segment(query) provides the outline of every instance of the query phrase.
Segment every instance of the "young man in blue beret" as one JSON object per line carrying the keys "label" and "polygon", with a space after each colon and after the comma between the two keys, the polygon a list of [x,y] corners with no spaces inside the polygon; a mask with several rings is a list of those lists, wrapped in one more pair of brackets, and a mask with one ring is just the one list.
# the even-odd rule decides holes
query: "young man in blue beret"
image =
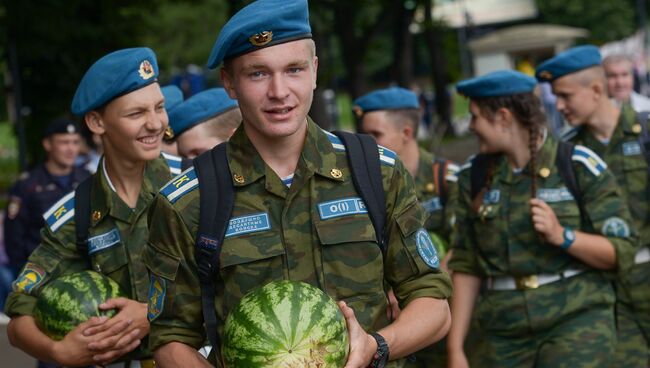
{"label": "young man in blue beret", "polygon": [[[225,145],[229,172],[226,177],[234,192],[234,205],[225,239],[216,241],[221,250],[211,279],[216,298],[207,297],[206,304],[214,303],[214,307],[203,310],[195,246],[200,208],[206,192],[200,189],[196,168],[185,171],[176,181],[181,185],[164,187],[151,210],[151,234],[148,246],[154,255],[147,264],[161,291],[149,303],[151,327],[150,345],[160,367],[221,365],[220,345],[215,345],[208,362],[195,351],[205,342],[204,314],[221,322],[207,331],[216,343],[223,334],[223,320],[246,292],[270,282],[286,279],[307,282],[320,288],[338,302],[347,323],[350,342],[346,368],[403,366],[405,356],[442,338],[448,330],[450,317],[446,298],[450,297],[449,277],[440,269],[436,249],[424,227],[425,213],[417,201],[412,180],[395,154],[380,146],[378,159],[386,198],[385,254],[380,247],[367,210],[353,184],[345,146],[337,137],[322,130],[307,117],[315,88],[318,62],[309,24],[307,0],[261,0],[252,3],[233,16],[222,29],[207,65],[214,69],[223,63],[221,76],[229,96],[238,100],[243,119],[242,125]],[[402,309],[401,314],[392,323],[386,313],[387,304],[385,290],[387,285],[393,288]],[[301,361],[290,349],[283,354],[288,360]],[[317,366],[318,358],[301,366]],[[342,205],[351,201],[358,204],[353,208]],[[209,153],[217,152],[224,147],[220,145]]]}
{"label": "young man in blue beret", "polygon": [[201,92],[187,99],[169,114],[170,125],[169,129],[177,145],[179,154],[183,157],[192,159],[204,152],[229,139],[241,123],[241,113],[235,100],[231,99],[223,88],[213,88]]}
{"label": "young man in blue beret", "polygon": [[650,221],[650,199],[648,171],[649,159],[646,150],[648,138],[644,138],[647,131],[647,122],[639,119],[629,104],[624,104],[620,109],[609,99],[605,73],[601,64],[601,56],[597,47],[588,45],[572,48],[544,62],[536,69],[537,80],[550,81],[557,98],[557,108],[574,128],[563,138],[573,143],[583,145],[591,149],[605,161],[614,173],[625,196],[640,236],[633,264],[629,269],[618,269],[616,317],[618,338],[615,366],[648,366],[650,355],[649,343],[650,331],[650,279]]}
{"label": "young man in blue beret", "polygon": [[[11,343],[38,359],[66,366],[104,365],[118,358],[127,366],[152,367],[153,363],[143,341],[149,331],[146,303],[149,290],[149,276],[143,263],[145,243],[148,237],[147,210],[158,189],[171,178],[171,169],[180,170],[160,156],[161,139],[168,122],[164,106],[165,101],[157,82],[158,70],[155,54],[149,48],[134,48],[116,51],[103,57],[93,64],[81,80],[72,103],[72,113],[83,117],[91,132],[101,137],[105,153],[100,161],[98,171],[46,211],[41,243],[31,255],[13,286],[13,292],[7,301],[6,312],[12,319],[8,326],[8,333]],[[40,331],[33,316],[35,303],[44,286],[57,277],[87,269],[101,273],[117,282],[128,297],[110,299],[99,305],[100,310],[117,309],[117,313],[113,318],[93,317],[79,325],[59,341],[54,341]]]}

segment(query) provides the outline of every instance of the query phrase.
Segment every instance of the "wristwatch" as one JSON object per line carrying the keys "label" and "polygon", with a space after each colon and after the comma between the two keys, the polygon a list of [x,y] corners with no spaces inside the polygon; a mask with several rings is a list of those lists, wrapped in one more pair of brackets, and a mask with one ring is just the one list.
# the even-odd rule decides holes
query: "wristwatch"
{"label": "wristwatch", "polygon": [[563,236],[564,240],[563,242],[560,246],[561,249],[566,250],[572,245],[576,238],[576,235],[574,231],[569,227],[564,227]]}
{"label": "wristwatch", "polygon": [[369,367],[374,368],[384,368],[388,362],[389,356],[389,349],[388,345],[385,340],[380,334],[376,333],[369,334],[376,340],[377,344],[377,350]]}

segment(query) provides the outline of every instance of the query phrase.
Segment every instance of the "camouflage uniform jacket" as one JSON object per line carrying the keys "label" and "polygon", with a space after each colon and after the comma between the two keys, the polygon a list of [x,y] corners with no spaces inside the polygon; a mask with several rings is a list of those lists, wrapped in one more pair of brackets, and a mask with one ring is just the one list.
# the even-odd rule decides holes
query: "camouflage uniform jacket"
{"label": "camouflage uniform jacket", "polygon": [[[288,279],[307,282],[320,288],[336,300],[345,300],[355,311],[360,324],[368,331],[378,330],[389,323],[386,314],[385,280],[393,287],[402,307],[418,297],[448,298],[452,292],[448,275],[438,269],[438,260],[421,250],[433,250],[433,244],[420,241],[427,232],[423,228],[425,214],[416,199],[412,180],[393,152],[380,147],[381,167],[387,203],[387,255],[385,260],[375,239],[375,232],[364,206],[354,188],[344,148],[338,138],[325,132],[309,120],[307,135],[292,183],[288,188],[259,155],[241,127],[228,143],[227,150],[235,191],[235,203],[220,256],[219,281],[216,288],[216,313],[220,322],[219,335],[226,316],[246,292],[274,280]],[[154,349],[170,341],[177,341],[199,348],[205,340],[199,283],[194,252],[201,197],[195,172],[192,167],[173,180],[161,191],[150,212],[151,235],[145,259],[152,274],[152,291],[149,303],[149,314],[151,322],[150,347]]]}
{"label": "camouflage uniform jacket", "polygon": [[564,138],[573,143],[588,147],[601,157],[606,162],[618,181],[639,233],[639,246],[650,246],[650,199],[648,195],[648,165],[644,156],[642,148],[639,143],[640,126],[636,120],[636,115],[629,105],[623,105],[617,126],[608,144],[603,144],[586,128],[579,127],[567,133]]}
{"label": "camouflage uniform jacket", "polygon": [[447,196],[446,201],[443,205],[440,195],[440,189],[435,187],[434,172],[434,165],[436,158],[432,153],[420,148],[419,153],[418,171],[414,178],[417,196],[422,206],[429,215],[425,225],[425,229],[436,233],[444,237],[445,241],[449,242],[449,237],[455,221],[454,210],[454,205],[457,200],[457,175],[459,168],[455,163],[449,161],[446,171],[445,177],[440,179],[441,183],[444,179],[447,185]]}
{"label": "camouflage uniform jacket", "polygon": [[142,255],[148,237],[147,210],[159,189],[171,178],[170,166],[178,164],[159,158],[146,164],[143,182],[135,209],[131,208],[122,201],[114,190],[105,173],[103,159],[96,174],[92,176],[91,197],[91,217],[88,241],[88,255],[79,254],[75,241],[76,237],[74,215],[74,192],[69,193],[51,207],[44,215],[46,224],[42,231],[42,241],[38,248],[31,254],[27,263],[13,285],[13,291],[8,298],[5,310],[9,316],[32,315],[39,291],[49,281],[62,275],[88,269],[88,257],[90,257],[92,269],[106,275],[114,280],[120,285],[123,292],[140,302],[146,302],[149,288],[149,277]]}
{"label": "camouflage uniform jacket", "polygon": [[[460,231],[449,266],[452,270],[487,277],[508,275],[523,276],[544,273],[556,274],[568,269],[584,269],[588,267],[579,260],[558,247],[544,243],[533,227],[529,205],[531,181],[528,165],[520,174],[515,174],[503,154],[495,162],[491,187],[485,194],[478,213],[472,209],[472,200],[470,192],[470,163],[464,166],[459,175],[459,207],[457,213]],[[554,211],[561,225],[591,233],[599,233],[608,238],[615,248],[619,269],[628,268],[632,261],[636,236],[632,226],[629,211],[614,177],[602,160],[586,147],[576,146],[572,157],[574,170],[582,195],[585,220],[581,220],[581,213],[578,205],[560,177],[556,164],[557,140],[549,136],[537,154],[537,198],[544,200]],[[545,179],[540,172],[548,175]]]}

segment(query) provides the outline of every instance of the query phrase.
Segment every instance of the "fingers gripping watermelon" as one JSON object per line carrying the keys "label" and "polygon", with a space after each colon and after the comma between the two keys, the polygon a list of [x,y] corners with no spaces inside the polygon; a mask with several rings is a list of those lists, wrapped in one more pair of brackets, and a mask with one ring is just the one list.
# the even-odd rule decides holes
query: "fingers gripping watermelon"
{"label": "fingers gripping watermelon", "polygon": [[225,322],[222,354],[227,367],[327,368],[344,366],[349,352],[348,333],[343,315],[335,302],[321,290],[303,282],[287,281],[281,281],[268,284],[245,295],[240,302],[230,313]]}
{"label": "fingers gripping watermelon", "polygon": [[94,316],[106,316],[111,317],[116,314],[116,310],[100,311],[98,306],[108,299],[116,297],[125,296],[120,290],[119,286],[116,282],[102,274],[88,270],[58,278],[44,286],[37,300],[34,312],[34,316],[37,325],[46,335],[55,340],[60,340],[76,326]]}

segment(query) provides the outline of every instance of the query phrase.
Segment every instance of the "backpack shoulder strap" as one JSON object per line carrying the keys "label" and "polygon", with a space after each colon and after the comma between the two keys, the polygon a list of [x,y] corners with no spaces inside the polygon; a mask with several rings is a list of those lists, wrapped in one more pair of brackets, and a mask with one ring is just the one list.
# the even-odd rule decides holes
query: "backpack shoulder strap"
{"label": "backpack shoulder strap", "polygon": [[559,174],[567,188],[576,200],[582,213],[583,210],[582,205],[582,194],[580,190],[572,161],[573,161],[572,157],[574,148],[573,144],[563,141],[559,141],[557,151],[556,160],[556,164]]}
{"label": "backpack shoulder strap", "polygon": [[220,341],[217,331],[217,318],[215,310],[215,278],[220,268],[220,252],[234,204],[234,190],[231,179],[226,150],[225,142],[197,157],[193,161],[199,183],[200,199],[201,197],[199,224],[195,246],[195,256],[198,268],[201,292],[203,317],[208,337],[219,360]]}
{"label": "backpack shoulder strap", "polygon": [[80,183],[75,190],[75,203],[74,207],[75,211],[75,222],[76,242],[76,246],[79,253],[87,258],[89,265],[91,260],[88,256],[88,239],[90,223],[91,209],[91,189],[93,176],[89,176]]}
{"label": "backpack shoulder strap", "polygon": [[193,167],[193,160],[188,158],[183,157],[181,160],[181,172],[182,172],[191,167],[192,165]]}
{"label": "backpack shoulder strap", "polygon": [[444,159],[436,159],[433,164],[434,187],[437,192],[441,202],[444,207],[447,201],[448,193],[448,186],[446,178],[449,161]]}
{"label": "backpack shoulder strap", "polygon": [[471,199],[473,199],[479,194],[486,184],[489,161],[491,160],[491,156],[486,154],[478,154],[471,160],[470,175],[470,189]]}
{"label": "backpack shoulder strap", "polygon": [[646,111],[643,111],[636,114],[637,121],[641,128],[641,132],[639,136],[639,143],[643,152],[645,160],[648,165],[648,173],[650,176],[650,134],[648,130],[648,119],[650,116],[650,112]]}
{"label": "backpack shoulder strap", "polygon": [[386,208],[385,193],[383,187],[383,176],[381,172],[379,152],[377,144],[371,136],[364,134],[357,134],[339,131],[334,132],[343,142],[347,151],[347,156],[350,167],[355,188],[364,201],[370,218],[376,233],[377,241],[381,248],[382,252],[386,252],[385,236]]}

